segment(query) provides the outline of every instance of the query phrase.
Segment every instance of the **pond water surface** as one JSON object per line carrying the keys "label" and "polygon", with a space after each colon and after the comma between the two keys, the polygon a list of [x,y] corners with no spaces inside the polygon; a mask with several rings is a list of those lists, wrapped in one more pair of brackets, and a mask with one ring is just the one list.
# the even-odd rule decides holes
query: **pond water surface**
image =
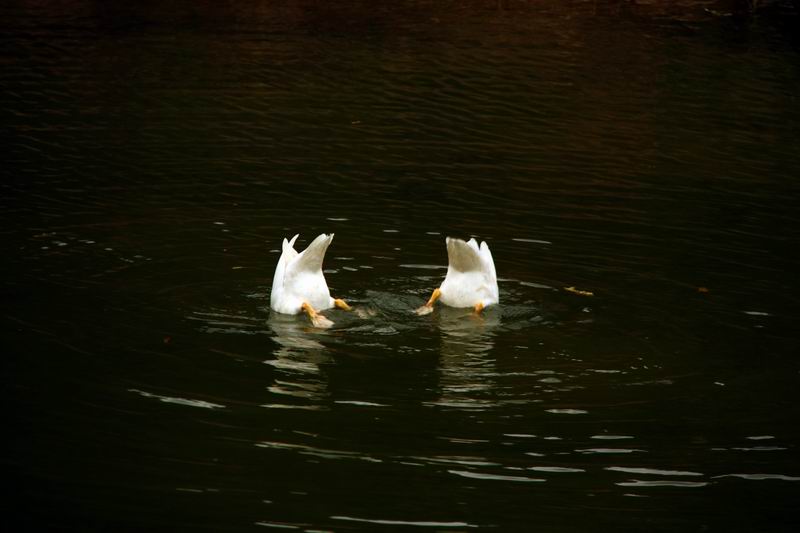
{"label": "pond water surface", "polygon": [[[5,135],[0,202],[4,248],[1,325],[7,420],[2,463],[12,495],[3,514],[12,531],[250,531],[292,529],[302,531],[795,531],[800,524],[800,367],[798,335],[800,67],[795,9],[781,5],[744,17],[686,8],[688,15],[631,12],[622,2],[520,3],[498,10],[493,2],[407,3],[389,10],[362,3],[241,3],[236,7],[190,2],[111,9],[101,2],[13,2],[2,10],[0,105]],[[333,328],[317,331],[301,318],[270,314],[269,293],[281,240],[300,232],[299,249],[321,232],[336,233],[324,263],[328,284],[358,312],[328,311]],[[502,302],[479,317],[444,307],[423,318],[412,313],[444,278],[447,236],[487,240],[495,259]]]}

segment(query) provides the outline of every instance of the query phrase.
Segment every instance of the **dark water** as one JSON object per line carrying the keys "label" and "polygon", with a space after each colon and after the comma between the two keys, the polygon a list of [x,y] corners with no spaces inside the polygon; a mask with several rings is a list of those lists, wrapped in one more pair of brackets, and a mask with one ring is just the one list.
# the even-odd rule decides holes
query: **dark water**
{"label": "dark water", "polygon": [[[800,60],[795,9],[774,4],[750,17],[715,11],[711,2],[685,2],[671,11],[619,2],[520,2],[498,11],[492,2],[411,3],[380,9],[369,3],[147,3],[113,9],[103,2],[13,2],[0,9],[0,104],[4,148],[0,205],[4,248],[1,325],[6,399],[4,529],[100,531],[420,530],[621,531],[794,531],[800,524],[800,362],[798,350],[800,239]],[[362,311],[329,311],[334,328],[316,332],[301,318],[270,316],[267,300],[281,239],[299,232],[301,248],[320,232],[336,232],[325,266],[332,292]],[[410,314],[444,278],[445,235],[485,238],[494,251],[502,302],[479,318],[443,308],[424,318]]]}

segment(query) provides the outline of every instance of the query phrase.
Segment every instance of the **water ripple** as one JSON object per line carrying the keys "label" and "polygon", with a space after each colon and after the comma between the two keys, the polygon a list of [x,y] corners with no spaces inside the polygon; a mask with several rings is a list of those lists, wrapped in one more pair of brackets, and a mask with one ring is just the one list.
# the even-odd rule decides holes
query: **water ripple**
{"label": "water ripple", "polygon": [[445,528],[475,528],[479,527],[478,525],[457,521],[424,521],[402,520],[376,519],[360,518],[341,515],[335,515],[330,517],[332,519],[353,522],[359,522],[379,525],[402,526],[422,527]]}
{"label": "water ripple", "polygon": [[225,405],[200,400],[158,395],[136,389],[129,389],[129,392],[134,392],[145,398],[153,398],[162,402],[207,409],[222,409],[226,407]]}
{"label": "water ripple", "polygon": [[665,487],[688,488],[702,488],[710,484],[706,482],[670,481],[653,481],[631,480],[633,481],[619,482],[615,484],[624,487],[649,488],[654,487]]}
{"label": "water ripple", "polygon": [[781,474],[745,474],[729,474],[714,476],[715,479],[720,478],[732,477],[755,481],[768,480],[795,481],[800,481],[800,477],[796,476],[789,476]]}
{"label": "water ripple", "polygon": [[490,474],[470,471],[448,470],[449,473],[466,478],[483,480],[498,481],[525,482],[544,482],[548,480],[541,478],[534,478],[523,476],[514,476],[494,474]]}
{"label": "water ripple", "polygon": [[619,472],[638,474],[646,474],[664,476],[703,476],[703,474],[701,473],[689,471],[665,470],[661,469],[646,468],[624,467],[612,466],[610,467],[605,467],[605,470]]}

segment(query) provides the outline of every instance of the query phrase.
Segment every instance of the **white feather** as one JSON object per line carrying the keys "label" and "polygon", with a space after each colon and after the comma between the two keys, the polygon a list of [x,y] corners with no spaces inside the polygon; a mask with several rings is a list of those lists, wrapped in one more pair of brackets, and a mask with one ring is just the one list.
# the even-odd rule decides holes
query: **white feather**
{"label": "white feather", "polygon": [[440,286],[441,294],[440,299],[443,304],[453,307],[472,307],[479,303],[486,307],[499,302],[499,292],[493,259],[487,243],[483,242],[479,246],[475,238],[467,242],[460,239],[447,237],[446,241],[448,253],[448,269],[445,280]]}
{"label": "white feather", "polygon": [[322,265],[326,251],[332,240],[334,235],[321,234],[302,252],[298,253],[293,247],[297,234],[289,241],[283,239],[282,253],[276,266],[270,299],[270,307],[277,312],[287,314],[296,314],[300,312],[303,303],[307,301],[316,311],[328,309],[334,306],[334,300],[331,295],[322,271]]}

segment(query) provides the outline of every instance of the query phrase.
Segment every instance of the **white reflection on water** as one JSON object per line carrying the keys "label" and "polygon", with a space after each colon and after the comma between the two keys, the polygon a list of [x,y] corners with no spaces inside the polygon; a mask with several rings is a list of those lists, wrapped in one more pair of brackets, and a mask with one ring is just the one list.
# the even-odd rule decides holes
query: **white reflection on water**
{"label": "white reflection on water", "polygon": [[374,402],[370,402],[353,400],[337,400],[333,403],[339,404],[360,406],[363,407],[388,407],[388,404],[383,404]]}
{"label": "white reflection on water", "polygon": [[479,526],[465,522],[461,522],[455,521],[451,522],[433,521],[419,521],[399,520],[377,519],[372,519],[335,515],[330,517],[331,519],[344,521],[359,522],[381,525],[412,526],[423,527],[446,528],[475,528]]}
{"label": "white reflection on water", "polygon": [[447,470],[449,473],[463,477],[474,479],[500,481],[529,482],[544,482],[548,480],[542,478],[534,478],[523,476],[514,476],[490,474],[468,471]]}
{"label": "white reflection on water", "polygon": [[293,316],[288,316],[271,313],[269,320],[269,325],[274,334],[271,338],[281,346],[276,352],[279,356],[288,354],[294,351],[319,350],[323,350],[325,346],[316,340],[310,331],[310,326],[301,322],[300,318]]}
{"label": "white reflection on water", "polygon": [[254,523],[254,525],[259,526],[271,528],[284,529],[297,530],[308,527],[311,524],[301,523],[278,522],[270,521],[259,521]]}
{"label": "white reflection on water", "polygon": [[383,462],[383,460],[371,456],[358,451],[321,448],[309,445],[290,443],[275,441],[263,441],[254,443],[256,447],[277,450],[288,450],[295,451],[302,455],[309,455],[325,459],[352,459],[375,463]]}
{"label": "white reflection on water", "polygon": [[696,488],[708,486],[708,482],[671,481],[653,481],[631,480],[631,481],[615,483],[616,485],[626,487],[667,487],[690,488]]}
{"label": "white reflection on water", "polygon": [[440,398],[434,404],[442,406],[481,410],[497,405],[492,395],[496,389],[495,379],[497,375],[491,351],[494,346],[494,332],[501,324],[501,313],[498,307],[489,308],[480,315],[475,314],[470,310],[441,307],[438,314],[438,323],[441,335],[441,344],[439,374]]}
{"label": "white reflection on water", "polygon": [[552,473],[579,473],[586,472],[586,470],[581,468],[564,467],[546,466],[535,466],[526,468],[529,470],[541,472]]}
{"label": "white reflection on water", "polygon": [[800,481],[800,477],[796,476],[791,476],[780,474],[765,474],[761,473],[749,474],[740,473],[738,474],[729,474],[714,476],[714,479],[730,477],[748,480],[754,480],[758,481],[765,480]]}
{"label": "white reflection on water", "polygon": [[606,467],[605,470],[612,471],[636,474],[644,474],[666,476],[703,476],[703,474],[698,472],[670,470],[647,468],[610,466],[612,467]]}
{"label": "white reflection on water", "polygon": [[646,450],[640,449],[618,448],[588,448],[584,449],[576,449],[575,451],[582,454],[618,454],[641,453],[646,452]]}
{"label": "white reflection on water", "polygon": [[326,348],[317,338],[321,334],[296,316],[284,316],[271,313],[268,324],[273,333],[272,339],[280,346],[273,352],[273,358],[263,362],[281,371],[283,378],[277,379],[267,388],[271,393],[292,398],[303,403],[285,405],[281,403],[268,403],[265,407],[315,408],[328,397],[327,383],[320,369],[320,364],[331,363],[331,357]]}
{"label": "white reflection on water", "polygon": [[455,464],[473,467],[482,466],[502,466],[500,463],[489,461],[481,457],[447,456],[424,457],[420,456],[412,456],[407,458],[411,460],[420,461],[431,464]]}
{"label": "white reflection on water", "polygon": [[159,395],[136,389],[129,389],[129,392],[137,393],[143,397],[156,399],[162,402],[194,407],[209,409],[222,409],[226,407],[225,405],[217,404],[201,400],[197,400],[177,397],[172,397]]}

